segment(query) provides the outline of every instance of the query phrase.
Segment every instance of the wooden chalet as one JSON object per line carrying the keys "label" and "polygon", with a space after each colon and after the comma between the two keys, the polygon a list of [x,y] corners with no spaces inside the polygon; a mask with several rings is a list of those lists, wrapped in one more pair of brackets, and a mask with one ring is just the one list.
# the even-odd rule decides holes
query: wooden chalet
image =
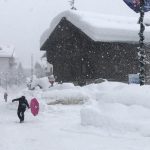
{"label": "wooden chalet", "polygon": [[[137,50],[138,43],[139,37],[138,38],[139,26],[137,23],[137,18],[125,18],[117,16],[111,16],[94,14],[76,11],[66,11],[61,13],[56,17],[54,19],[49,29],[44,32],[41,38],[41,50],[45,50],[47,53],[47,61],[53,65],[53,74],[57,77],[57,81],[68,82],[80,82],[102,78],[114,81],[128,82],[128,74],[135,74],[139,73],[139,66]],[[150,31],[148,27],[148,28],[145,32],[145,37],[146,43],[150,42]],[[147,77],[149,77],[150,71],[149,65],[147,65],[146,72]],[[149,54],[148,49],[147,47],[146,50],[147,54]],[[149,55],[147,58],[149,62]]]}

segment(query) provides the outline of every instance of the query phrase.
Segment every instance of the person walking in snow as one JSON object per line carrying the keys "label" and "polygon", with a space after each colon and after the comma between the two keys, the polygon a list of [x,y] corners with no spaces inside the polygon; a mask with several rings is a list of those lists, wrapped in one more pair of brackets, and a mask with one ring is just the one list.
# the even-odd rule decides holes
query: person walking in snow
{"label": "person walking in snow", "polygon": [[4,94],[4,99],[6,103],[7,101],[7,99],[8,95],[6,91]]}
{"label": "person walking in snow", "polygon": [[20,118],[20,122],[21,124],[24,120],[24,112],[26,111],[26,107],[28,107],[28,110],[30,108],[28,102],[25,97],[26,96],[22,96],[22,97],[15,99],[12,100],[12,102],[18,101],[19,103],[17,113],[19,120]]}
{"label": "person walking in snow", "polygon": [[55,81],[55,79],[54,75],[51,75],[48,77],[49,81],[50,85],[51,83],[51,86],[52,88]]}

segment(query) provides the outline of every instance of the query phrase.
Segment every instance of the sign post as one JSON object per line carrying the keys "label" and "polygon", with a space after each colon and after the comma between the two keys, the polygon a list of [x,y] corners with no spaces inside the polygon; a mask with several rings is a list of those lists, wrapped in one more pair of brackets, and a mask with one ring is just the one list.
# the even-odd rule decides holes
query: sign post
{"label": "sign post", "polygon": [[144,85],[145,81],[145,58],[146,58],[144,46],[144,33],[145,27],[143,22],[144,18],[144,0],[141,0],[140,3],[140,16],[139,20],[140,28],[139,36],[140,38],[139,43],[139,47],[136,49],[140,52],[138,52],[138,56],[140,64],[140,75],[139,73],[140,84],[141,86]]}
{"label": "sign post", "polygon": [[140,69],[139,80],[140,80],[140,84],[141,86],[144,85],[145,81],[145,58],[146,58],[144,46],[144,33],[145,27],[143,22],[144,18],[144,13],[150,11],[150,0],[123,0],[129,7],[137,13],[141,13],[140,14],[139,22],[138,22],[140,25],[140,29],[139,36],[140,38],[139,43],[139,47],[137,48],[138,52],[138,57]]}
{"label": "sign post", "polygon": [[139,74],[128,74],[128,83],[131,84],[139,84],[140,83],[139,78]]}

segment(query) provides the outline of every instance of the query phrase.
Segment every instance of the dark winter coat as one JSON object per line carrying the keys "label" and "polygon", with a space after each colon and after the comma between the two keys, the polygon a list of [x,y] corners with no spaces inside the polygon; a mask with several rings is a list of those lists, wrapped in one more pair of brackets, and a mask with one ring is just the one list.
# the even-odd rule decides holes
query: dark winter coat
{"label": "dark winter coat", "polygon": [[21,97],[16,99],[11,100],[13,101],[11,102],[18,101],[19,101],[18,110],[20,109],[21,110],[25,110],[27,106],[29,108],[30,108],[28,102],[24,96]]}

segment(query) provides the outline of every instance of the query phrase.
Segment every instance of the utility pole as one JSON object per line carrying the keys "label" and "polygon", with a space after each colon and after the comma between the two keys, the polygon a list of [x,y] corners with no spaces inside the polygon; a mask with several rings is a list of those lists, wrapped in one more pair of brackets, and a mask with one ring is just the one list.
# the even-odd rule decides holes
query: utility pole
{"label": "utility pole", "polygon": [[69,0],[71,7],[72,10],[77,10],[75,7],[75,0],[71,0],[70,2]]}
{"label": "utility pole", "polygon": [[7,92],[8,82],[8,73],[6,72],[5,76],[6,74],[6,90]]}
{"label": "utility pole", "polygon": [[33,80],[33,53],[31,56],[31,83]]}
{"label": "utility pole", "polygon": [[144,35],[143,35],[145,28],[145,26],[143,22],[144,18],[144,0],[140,0],[140,16],[139,20],[140,28],[139,36],[140,38],[139,43],[139,47],[137,48],[138,52],[138,58],[140,66],[140,72],[139,76],[140,82],[140,86],[144,85],[145,83],[145,58],[146,58],[144,46]]}
{"label": "utility pole", "polygon": [[144,45],[144,34],[145,26],[143,22],[144,18],[144,16],[145,12],[146,12],[150,11],[150,0],[123,0],[131,9],[137,13],[141,13],[140,14],[139,22],[138,22],[140,25],[140,29],[139,36],[140,38],[139,43],[139,47],[137,49],[138,53],[139,69],[140,69],[139,72],[140,72],[139,76],[140,86],[144,85],[145,83],[145,78],[146,74],[145,72],[145,68],[146,60],[145,62],[146,57]]}

